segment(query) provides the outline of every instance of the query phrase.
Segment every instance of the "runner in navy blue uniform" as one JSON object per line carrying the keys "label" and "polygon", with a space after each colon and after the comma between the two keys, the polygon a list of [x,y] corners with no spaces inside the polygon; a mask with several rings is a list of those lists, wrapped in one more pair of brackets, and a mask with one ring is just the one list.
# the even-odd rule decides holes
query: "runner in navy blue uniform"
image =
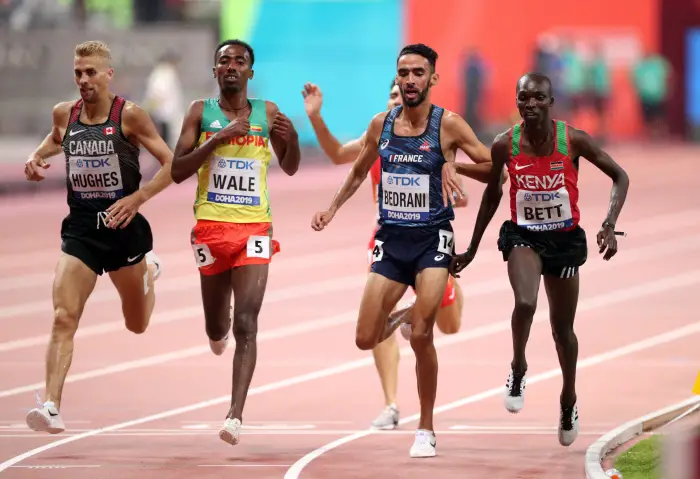
{"label": "runner in navy blue uniform", "polygon": [[[80,92],[80,100],[59,103],[53,109],[53,126],[50,132],[25,164],[25,176],[30,181],[43,181],[42,170],[49,167],[47,159],[64,152],[66,161],[68,216],[63,220],[61,230],[61,251],[53,287],[53,326],[46,356],[46,381],[44,402],[27,414],[26,423],[33,430],[57,434],[66,429],[59,411],[64,383],[72,360],[74,339],[85,304],[94,289],[98,275],[108,273],[122,301],[122,311],[127,329],[137,334],[145,332],[155,303],[154,282],[160,274],[160,262],[153,252],[153,239],[149,223],[138,211],[141,205],[169,185],[172,153],[158,133],[150,117],[138,106],[112,93],[108,87],[113,74],[110,51],[102,42],[88,41],[75,48],[74,70],[75,80]],[[139,166],[140,145],[144,147],[162,166],[153,179],[142,187]]]}
{"label": "runner in navy blue uniform", "polygon": [[[404,104],[378,114],[371,120],[361,151],[350,172],[328,210],[315,214],[311,227],[319,232],[328,225],[338,210],[360,188],[379,152],[381,163],[381,180],[378,193],[380,219],[373,252],[373,262],[360,307],[356,335],[356,345],[363,350],[370,350],[394,332],[400,321],[388,322],[390,314],[409,286],[416,290],[416,299],[411,316],[411,345],[415,353],[421,415],[414,443],[410,450],[410,457],[434,457],[436,441],[433,426],[433,411],[437,386],[438,362],[433,340],[433,326],[448,280],[448,270],[455,247],[452,229],[454,194],[460,199],[464,196],[458,185],[457,173],[484,180],[491,168],[489,149],[480,143],[467,123],[458,115],[430,103],[430,90],[440,79],[435,71],[437,53],[425,45],[417,44],[404,47],[397,58],[397,79]],[[457,164],[455,160],[457,148],[463,151],[478,164]]]}

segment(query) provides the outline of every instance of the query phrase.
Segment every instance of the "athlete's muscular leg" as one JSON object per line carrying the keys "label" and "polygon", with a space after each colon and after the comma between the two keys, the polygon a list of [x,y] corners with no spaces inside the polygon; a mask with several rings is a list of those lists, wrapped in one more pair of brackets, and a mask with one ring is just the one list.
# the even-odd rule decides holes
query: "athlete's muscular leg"
{"label": "athlete's muscular leg", "polygon": [[133,333],[140,334],[146,331],[155,305],[154,276],[156,269],[155,264],[147,265],[145,257],[139,263],[121,268],[116,271],[109,272],[109,276],[120,296],[126,328]]}
{"label": "athlete's muscular leg", "polygon": [[567,408],[572,407],[577,401],[575,386],[578,351],[578,341],[573,329],[579,294],[579,273],[570,278],[561,278],[551,275],[544,275],[544,284],[548,299],[550,312],[550,321],[563,378],[563,385],[560,399],[562,407]]}
{"label": "athlete's muscular leg", "polygon": [[356,331],[356,344],[359,349],[364,350],[372,349],[387,338],[390,333],[389,318],[392,311],[407,289],[407,285],[398,282],[376,273],[371,272],[368,276],[360,307]]}
{"label": "athlete's muscular leg", "polygon": [[511,365],[514,373],[519,374],[525,373],[527,369],[527,363],[525,355],[526,348],[534,315],[536,310],[542,266],[541,259],[535,251],[528,247],[514,247],[508,258],[508,272],[509,280],[513,290],[515,303],[511,321],[513,349],[513,357]]}
{"label": "athlete's muscular leg", "polygon": [[439,330],[444,334],[454,334],[460,331],[461,323],[461,317],[463,309],[463,292],[457,282],[453,280],[453,291],[455,295],[454,302],[444,307],[439,308],[436,320],[436,324]]}
{"label": "athlete's muscular leg", "polygon": [[397,397],[398,373],[398,368],[400,360],[400,354],[398,342],[395,334],[391,334],[388,338],[380,343],[372,350],[375,364],[380,379],[385,401],[385,406],[389,406],[396,403]]}
{"label": "athlete's muscular leg", "polygon": [[257,345],[258,317],[265,294],[269,268],[269,264],[253,264],[234,268],[231,273],[231,280],[234,295],[233,334],[236,342],[233,365],[232,391],[231,406],[227,418],[242,420],[242,413],[256,364],[257,356]]}
{"label": "athlete's muscular leg", "polygon": [[97,279],[97,274],[76,257],[62,253],[57,264],[53,288],[54,321],[49,345],[46,356],[46,380],[45,401],[52,401],[59,409],[65,380],[72,361],[75,334],[86,302],[93,290]]}
{"label": "athlete's muscular leg", "polygon": [[421,413],[418,428],[433,431],[433,410],[435,403],[437,387],[438,362],[436,350],[433,341],[433,330],[436,318],[446,287],[449,273],[446,268],[432,268],[426,268],[419,272],[416,278],[416,300],[412,310],[410,343],[416,357],[416,366],[417,382]]}
{"label": "athlete's muscular leg", "polygon": [[226,337],[231,327],[230,320],[230,314],[232,287],[232,271],[229,269],[217,274],[212,275],[208,275],[200,273],[201,294],[203,305],[205,321],[205,330],[209,339],[216,342],[221,340]]}

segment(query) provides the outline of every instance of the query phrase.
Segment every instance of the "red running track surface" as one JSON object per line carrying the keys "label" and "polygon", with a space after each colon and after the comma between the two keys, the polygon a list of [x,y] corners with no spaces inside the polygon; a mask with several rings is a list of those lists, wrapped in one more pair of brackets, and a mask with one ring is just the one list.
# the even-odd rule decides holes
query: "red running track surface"
{"label": "red running track surface", "polygon": [[[62,412],[68,431],[56,436],[35,434],[24,426],[24,414],[33,407],[35,390],[43,394],[44,354],[51,325],[51,281],[58,252],[60,222],[66,211],[63,192],[3,199],[0,210],[3,231],[0,241],[0,474],[17,478],[143,478],[218,477],[229,472],[245,478],[286,478],[415,477],[582,478],[585,449],[604,432],[626,421],[688,397],[697,372],[700,323],[697,312],[700,271],[700,207],[683,197],[691,194],[698,150],[676,148],[652,150],[613,150],[614,157],[630,172],[631,190],[617,227],[630,235],[619,239],[619,253],[610,263],[601,260],[594,238],[607,210],[611,181],[584,160],[581,168],[582,224],[589,237],[589,260],[582,270],[580,305],[576,323],[580,352],[578,383],[581,435],[571,448],[559,446],[556,435],[561,380],[547,316],[547,303],[543,288],[528,350],[529,378],[524,411],[511,416],[502,406],[502,393],[511,360],[510,315],[513,302],[504,264],[494,244],[499,226],[507,216],[506,198],[488,229],[476,260],[458,280],[466,296],[461,333],[448,337],[436,332],[440,369],[436,422],[437,458],[409,459],[418,408],[412,352],[403,338],[398,398],[403,422],[399,430],[369,434],[367,428],[384,403],[371,355],[356,349],[354,342],[355,317],[366,275],[366,248],[374,219],[368,183],[362,186],[325,231],[318,233],[309,228],[313,213],[327,206],[348,168],[305,166],[291,179],[273,171],[269,180],[274,211],[275,233],[283,248],[271,267],[267,296],[260,316],[258,365],[244,415],[244,435],[236,448],[219,440],[217,433],[228,409],[233,344],[222,358],[210,354],[202,320],[198,277],[189,245],[193,183],[174,186],[142,208],[154,230],[156,251],[164,261],[164,273],[156,284],[157,305],[149,330],[140,336],[125,331],[117,296],[107,278],[101,278],[85,310],[65,391]],[[458,251],[463,251],[469,241],[483,186],[469,181],[470,206],[459,210],[454,224]]]}

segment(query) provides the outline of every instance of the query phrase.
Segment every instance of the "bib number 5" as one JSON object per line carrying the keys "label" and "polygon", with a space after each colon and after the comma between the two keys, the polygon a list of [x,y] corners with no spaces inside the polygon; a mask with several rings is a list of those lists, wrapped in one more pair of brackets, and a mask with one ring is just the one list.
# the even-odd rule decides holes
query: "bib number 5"
{"label": "bib number 5", "polygon": [[437,251],[444,254],[453,255],[454,249],[454,233],[450,231],[440,229],[438,235],[438,244]]}
{"label": "bib number 5", "polygon": [[247,243],[247,258],[259,258],[270,259],[270,236],[250,236]]}
{"label": "bib number 5", "polygon": [[210,251],[209,247],[205,244],[193,244],[192,246],[195,257],[195,260],[198,267],[205,267],[213,264],[215,260]]}

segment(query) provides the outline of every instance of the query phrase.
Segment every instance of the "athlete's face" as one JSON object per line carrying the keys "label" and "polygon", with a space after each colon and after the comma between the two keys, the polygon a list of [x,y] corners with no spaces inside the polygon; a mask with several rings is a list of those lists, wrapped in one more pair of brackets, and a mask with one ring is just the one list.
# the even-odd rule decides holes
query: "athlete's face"
{"label": "athlete's face", "polygon": [[402,105],[402,100],[400,92],[398,85],[394,85],[391,90],[388,101],[388,109],[390,110],[397,106]]}
{"label": "athlete's face", "polygon": [[82,57],[76,56],[74,60],[74,74],[75,82],[79,89],[81,97],[85,103],[94,103],[105,94],[109,91],[109,84],[115,71],[110,66],[108,60],[101,56],[96,55]]}
{"label": "athlete's face", "polygon": [[403,102],[408,107],[416,107],[429,97],[430,88],[436,84],[438,77],[437,73],[432,73],[431,66],[427,59],[417,54],[407,54],[400,57],[397,66],[397,75],[396,80],[399,87]]}
{"label": "athlete's face", "polygon": [[251,67],[251,59],[248,51],[245,47],[237,45],[226,45],[217,52],[215,65],[213,71],[221,91],[229,93],[236,93],[243,90],[247,86],[247,82],[253,78],[253,71]]}
{"label": "athlete's face", "polygon": [[518,84],[516,100],[517,106],[521,117],[527,122],[539,123],[547,120],[549,115],[549,109],[553,103],[554,99],[551,95],[551,88],[547,82],[535,79],[531,79],[526,76],[521,79]]}

